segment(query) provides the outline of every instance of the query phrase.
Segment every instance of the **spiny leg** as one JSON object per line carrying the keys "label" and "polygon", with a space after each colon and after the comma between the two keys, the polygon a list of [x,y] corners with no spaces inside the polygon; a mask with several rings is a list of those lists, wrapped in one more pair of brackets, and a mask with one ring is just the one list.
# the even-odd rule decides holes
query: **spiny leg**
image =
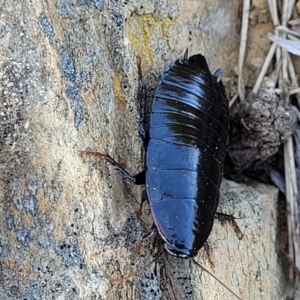
{"label": "spiny leg", "polygon": [[155,225],[154,227],[154,223],[152,227],[152,228],[147,234],[143,236],[141,240],[136,244],[132,255],[135,256],[137,255],[145,244],[149,242],[149,240],[156,234],[157,236],[157,231]]}
{"label": "spiny leg", "polygon": [[233,228],[235,232],[239,239],[242,239],[244,235],[238,226],[235,220],[236,219],[233,215],[229,215],[222,213],[216,212],[215,218],[219,220],[220,221],[222,225],[226,222],[230,222],[229,223]]}
{"label": "spiny leg", "polygon": [[89,151],[79,150],[79,155],[88,155],[102,157],[109,163],[114,166],[116,170],[120,172],[124,179],[127,179],[132,182],[138,185],[143,184],[145,184],[145,180],[146,172],[145,170],[139,173],[134,176],[130,175],[128,171],[127,171],[109,155],[107,154],[103,154],[99,152],[93,151]]}
{"label": "spiny leg", "polygon": [[212,251],[211,247],[208,242],[205,242],[203,246],[203,249],[205,253],[207,259],[212,269],[213,268],[215,267],[215,266],[212,259],[211,254],[211,249]]}

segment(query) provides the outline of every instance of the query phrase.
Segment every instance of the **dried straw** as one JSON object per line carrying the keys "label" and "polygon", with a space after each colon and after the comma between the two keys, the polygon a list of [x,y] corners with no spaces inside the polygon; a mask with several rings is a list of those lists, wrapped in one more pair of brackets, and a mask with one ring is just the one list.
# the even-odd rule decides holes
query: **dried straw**
{"label": "dried straw", "polygon": [[[285,173],[286,191],[287,213],[288,235],[288,246],[289,244],[288,254],[291,260],[299,270],[300,268],[300,223],[297,202],[298,195],[295,163],[293,147],[293,140],[291,136],[284,145],[284,155]],[[300,105],[300,89],[296,77],[295,70],[289,55],[286,51],[282,49],[273,42],[271,46],[260,73],[254,86],[252,92],[257,93],[266,74],[268,68],[275,54],[276,56],[276,69],[280,70],[278,81],[280,91],[287,91],[287,103],[291,94],[295,94],[298,100],[299,107]],[[277,1],[271,0],[267,0],[270,13],[274,27],[274,31],[275,37],[299,41],[300,34],[287,28],[287,25],[291,16],[292,11],[295,5],[295,0],[283,0],[282,14],[280,18],[282,21],[280,25],[278,14]],[[230,100],[229,107],[232,106],[238,97],[243,101],[245,97],[245,90],[242,75],[246,46],[250,4],[250,0],[244,0],[243,5],[243,11],[238,71],[238,93]],[[293,271],[290,267],[290,278],[293,278]]]}

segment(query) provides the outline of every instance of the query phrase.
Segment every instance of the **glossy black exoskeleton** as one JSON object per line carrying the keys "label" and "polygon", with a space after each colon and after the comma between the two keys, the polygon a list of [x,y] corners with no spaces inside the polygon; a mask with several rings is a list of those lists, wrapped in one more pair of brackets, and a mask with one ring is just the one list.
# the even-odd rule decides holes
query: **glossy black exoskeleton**
{"label": "glossy black exoskeleton", "polygon": [[[219,78],[221,73],[219,69],[212,75],[209,69],[205,57],[200,54],[188,57],[187,50],[184,57],[176,60],[168,66],[162,74],[156,89],[150,112],[149,128],[145,129],[145,114],[146,88],[141,73],[140,65],[138,66],[140,78],[141,122],[139,130],[146,150],[146,169],[133,177],[109,155],[91,151],[78,151],[82,154],[102,156],[120,172],[124,178],[128,179],[136,184],[145,184],[155,225],[165,244],[165,249],[174,256],[182,258],[194,258],[208,239],[216,217],[222,221],[230,220],[240,238],[243,236],[232,216],[217,213],[219,198],[219,191],[223,173],[224,162],[226,153],[226,143],[228,132],[229,115],[228,103],[223,85]],[[238,299],[242,299],[212,274],[194,260],[196,264],[207,272],[234,295]],[[138,271],[114,281],[119,281],[140,273]],[[160,257],[162,251],[156,258]]]}
{"label": "glossy black exoskeleton", "polygon": [[[220,74],[219,69],[215,74],[211,74],[205,58],[200,54],[188,57],[187,51],[184,56],[171,63],[162,74],[156,89],[150,113],[149,127],[146,131],[142,123],[140,127],[140,132],[146,147],[146,170],[133,177],[108,155],[104,155],[97,152],[81,151],[81,154],[102,155],[121,172],[124,177],[137,184],[145,184],[152,213],[157,230],[164,241],[166,250],[173,255],[183,258],[190,258],[195,257],[200,249],[206,241],[212,229],[219,200],[219,190],[221,182],[226,151],[226,143],[228,131],[228,103],[223,84],[218,78]],[[146,88],[141,77],[141,102],[145,104]],[[145,108],[142,104],[142,116],[140,120],[144,121],[144,114]]]}
{"label": "glossy black exoskeleton", "polygon": [[160,235],[164,239],[167,251],[176,256],[184,258],[193,258],[206,241],[212,229],[219,200],[219,190],[223,172],[223,168],[226,151],[226,143],[228,131],[228,103],[222,82],[218,80],[219,72],[211,74],[205,58],[200,53],[188,58],[187,54],[173,62],[162,74],[155,93],[150,114],[149,141],[146,157],[146,188],[154,221]]}

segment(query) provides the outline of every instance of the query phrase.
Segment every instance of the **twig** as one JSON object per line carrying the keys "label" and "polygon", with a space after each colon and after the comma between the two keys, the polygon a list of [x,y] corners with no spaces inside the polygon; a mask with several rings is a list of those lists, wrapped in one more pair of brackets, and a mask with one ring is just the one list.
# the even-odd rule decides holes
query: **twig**
{"label": "twig", "polygon": [[300,278],[300,271],[288,255],[283,249],[282,252],[285,256],[288,262],[293,269],[296,275]]}
{"label": "twig", "polygon": [[287,34],[288,39],[295,41],[300,41],[300,38],[298,38],[290,34]]}
{"label": "twig", "polygon": [[[298,218],[299,213],[298,208],[298,204],[297,200],[299,196],[297,188],[297,178],[295,168],[295,162],[293,148],[293,141],[290,137],[291,142],[289,148],[287,149],[288,153],[287,160],[290,159],[290,169],[291,167],[290,174],[291,178],[290,187],[291,198],[290,203],[290,207],[287,208],[291,213],[292,231],[293,243],[295,256],[294,261],[297,268],[300,269],[300,222]],[[287,55],[289,75],[291,79],[293,86],[297,89],[299,89],[295,72],[294,67],[291,60],[289,55]],[[296,95],[299,106],[300,104],[300,96],[298,92]],[[293,257],[290,258],[293,259]]]}
{"label": "twig", "polygon": [[[295,0],[284,0],[283,4],[282,15],[282,24],[283,26],[287,26],[288,20],[290,19],[291,13],[295,3]],[[289,80],[288,76],[287,59],[287,52],[283,50],[282,53],[283,57],[282,68],[283,80],[285,84],[288,84]],[[287,34],[285,33],[284,32],[283,38],[286,38]]]}
{"label": "twig", "polygon": [[243,66],[244,62],[248,33],[247,35],[249,21],[250,5],[250,0],[244,0],[243,3],[243,14],[242,19],[241,36],[239,52],[239,56],[238,73],[239,76],[238,81],[238,93],[241,101],[245,100],[245,89],[242,74]]}
{"label": "twig", "polygon": [[[295,260],[295,264],[299,269],[300,261],[300,227],[298,218],[297,195],[297,185],[295,163],[293,149],[293,141],[291,136],[284,145],[285,180],[286,184],[286,198],[288,215],[287,213],[288,233],[289,256],[294,263]],[[276,1],[268,0],[269,9],[275,28],[275,35],[279,35],[278,30],[283,31],[282,37],[286,38],[287,34],[295,35],[295,32],[289,30],[286,26],[291,15],[292,10],[296,0],[283,0],[282,17],[281,15],[282,22],[282,26],[279,26],[279,22],[277,12]],[[280,90],[284,90],[285,85],[288,85],[289,75],[292,80],[292,84],[293,88],[298,88],[295,72],[288,53],[282,50],[282,70],[281,77],[278,81]],[[281,51],[279,47],[277,47],[276,56],[277,66],[281,60]],[[259,88],[259,80],[258,80],[253,90],[254,91]],[[292,279],[293,275],[292,270],[290,268],[290,276]],[[297,93],[298,101],[300,105],[300,97]],[[272,57],[270,48],[268,56]]]}
{"label": "twig", "polygon": [[[294,88],[298,88],[299,86],[297,82],[297,77],[289,54],[288,53],[287,59],[288,57],[288,70],[291,81],[291,86]],[[298,103],[299,108],[300,106],[300,94],[296,94],[297,101]]]}
{"label": "twig", "polygon": [[298,37],[300,37],[300,33],[296,31],[291,30],[285,26],[277,26],[277,30],[278,30],[285,33]]}
{"label": "twig", "polygon": [[[279,21],[277,5],[277,2],[273,0],[268,0],[268,4],[270,13],[273,21],[274,31],[275,35],[279,36],[279,33],[277,27],[278,26],[280,25]],[[280,47],[277,47],[276,50],[276,58],[277,64],[281,59],[281,51]]]}
{"label": "twig", "polygon": [[295,0],[285,0],[283,1],[282,18],[282,24],[283,26],[287,26],[287,24],[291,16],[292,10],[295,5]]}
{"label": "twig", "polygon": [[255,94],[257,94],[263,79],[265,76],[268,68],[271,62],[274,55],[275,51],[277,47],[278,46],[274,43],[272,43],[272,46],[271,46],[268,54],[265,60],[262,68],[256,82],[252,91]]}
{"label": "twig", "polygon": [[[287,212],[291,212],[287,214],[288,221],[289,241],[289,255],[292,260],[295,261],[295,264],[298,268],[300,265],[300,260],[299,233],[298,216],[297,199],[298,195],[295,162],[293,148],[293,141],[291,136],[284,144],[284,156],[285,172],[286,190]],[[282,22],[283,26],[286,26],[291,14],[292,8],[295,2],[294,0],[284,0],[283,4],[282,15]],[[283,76],[283,80],[285,84],[288,82],[288,56],[286,51],[282,51],[283,55],[283,63],[282,68]],[[293,273],[290,267],[290,278],[293,278]],[[282,89],[283,85],[278,87]],[[285,37],[286,33],[282,36]],[[289,96],[288,99],[289,102]]]}
{"label": "twig", "polygon": [[232,107],[238,97],[238,93],[237,92],[229,102],[229,109]]}
{"label": "twig", "polygon": [[290,96],[295,94],[300,93],[300,89],[298,86],[298,88],[291,90],[290,90],[288,95]]}
{"label": "twig", "polygon": [[272,0],[268,0],[268,5],[271,16],[273,22],[273,26],[275,27],[279,25],[279,20],[277,12],[277,8],[276,1]]}
{"label": "twig", "polygon": [[241,118],[241,122],[244,127],[247,131],[250,131],[251,130],[246,124],[243,118]]}

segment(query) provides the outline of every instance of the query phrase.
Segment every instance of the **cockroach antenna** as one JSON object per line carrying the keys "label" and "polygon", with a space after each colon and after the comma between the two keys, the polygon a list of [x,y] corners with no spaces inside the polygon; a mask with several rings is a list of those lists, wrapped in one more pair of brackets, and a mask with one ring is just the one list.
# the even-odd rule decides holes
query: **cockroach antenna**
{"label": "cockroach antenna", "polygon": [[243,299],[239,296],[227,286],[216,276],[207,269],[201,265],[194,259],[192,259],[193,262],[203,270],[211,276],[219,283],[225,288],[233,295],[238,299],[241,300]]}
{"label": "cockroach antenna", "polygon": [[[198,263],[194,259],[209,237],[216,217],[219,200],[219,191],[223,172],[229,123],[229,108],[224,86],[219,79],[220,71],[211,74],[205,57],[199,53],[189,57],[187,50],[183,57],[178,58],[169,65],[160,76],[154,95],[149,115],[149,123],[145,119],[145,103],[147,96],[147,89],[143,78],[141,66],[141,57],[137,57],[137,69],[140,86],[138,97],[140,104],[140,114],[139,131],[145,150],[145,169],[133,176],[128,172],[109,155],[91,151],[79,151],[79,155],[91,155],[101,157],[119,171],[124,178],[135,184],[145,184],[152,215],[159,235],[164,242],[165,249],[175,257],[185,259],[193,259],[194,263],[204,270],[234,295],[237,299],[241,299],[214,275]],[[151,261],[136,271],[126,276],[116,279],[106,276],[116,283],[130,278],[138,274],[158,259],[164,252],[162,251]],[[242,238],[242,233],[236,227],[236,231]],[[222,218],[227,218],[223,213]],[[234,219],[231,215],[232,223]]]}
{"label": "cockroach antenna", "polygon": [[131,279],[133,277],[139,274],[147,268],[152,264],[158,260],[165,252],[164,250],[160,252],[154,259],[147,263],[143,266],[137,270],[125,276],[124,276],[117,278],[112,278],[111,276],[104,272],[104,275],[111,281],[116,283],[121,282],[125,280]]}

